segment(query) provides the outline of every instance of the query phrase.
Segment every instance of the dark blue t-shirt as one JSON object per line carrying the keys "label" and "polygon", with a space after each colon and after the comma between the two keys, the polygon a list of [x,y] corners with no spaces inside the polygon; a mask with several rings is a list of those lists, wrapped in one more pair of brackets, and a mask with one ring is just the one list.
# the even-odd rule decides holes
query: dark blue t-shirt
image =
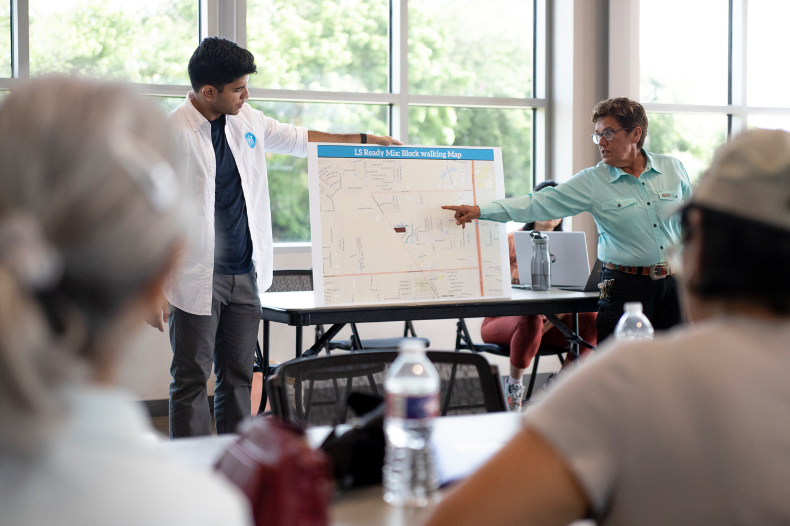
{"label": "dark blue t-shirt", "polygon": [[215,196],[215,233],[214,272],[233,275],[246,274],[252,270],[252,254],[253,250],[244,196],[239,172],[225,134],[226,117],[222,115],[218,120],[210,121],[212,138],[216,161]]}

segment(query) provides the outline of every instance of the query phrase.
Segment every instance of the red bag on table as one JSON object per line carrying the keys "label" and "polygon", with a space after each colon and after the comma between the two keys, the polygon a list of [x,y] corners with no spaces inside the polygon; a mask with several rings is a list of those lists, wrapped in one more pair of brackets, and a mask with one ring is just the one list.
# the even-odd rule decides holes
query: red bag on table
{"label": "red bag on table", "polygon": [[252,420],[243,430],[239,439],[232,443],[217,462],[216,469],[223,474],[246,494],[252,505],[253,517],[257,526],[326,526],[329,522],[328,512],[334,492],[334,484],[326,455],[322,451],[310,449],[303,430],[276,420],[261,417]]}

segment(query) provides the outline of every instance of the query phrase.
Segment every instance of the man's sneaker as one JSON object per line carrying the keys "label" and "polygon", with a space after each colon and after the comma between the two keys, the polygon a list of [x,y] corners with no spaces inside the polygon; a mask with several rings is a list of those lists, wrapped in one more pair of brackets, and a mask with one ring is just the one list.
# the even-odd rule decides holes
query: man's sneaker
{"label": "man's sneaker", "polygon": [[506,397],[507,403],[511,411],[520,411],[524,394],[526,389],[523,384],[513,384],[505,381]]}

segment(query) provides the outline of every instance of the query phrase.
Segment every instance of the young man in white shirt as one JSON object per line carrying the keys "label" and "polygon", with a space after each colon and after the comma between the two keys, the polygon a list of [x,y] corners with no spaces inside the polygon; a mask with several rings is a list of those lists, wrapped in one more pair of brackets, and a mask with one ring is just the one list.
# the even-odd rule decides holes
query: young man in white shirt
{"label": "young man in white shirt", "polygon": [[165,284],[161,309],[149,323],[162,330],[168,322],[173,355],[170,391],[170,438],[211,434],[211,423],[206,386],[213,364],[216,376],[214,410],[217,434],[233,432],[239,422],[250,413],[250,391],[254,352],[260,319],[259,292],[268,289],[272,280],[272,230],[265,153],[270,152],[306,157],[307,142],[368,143],[383,145],[402,144],[390,137],[361,134],[329,134],[280,123],[244,103],[249,97],[247,86],[249,75],[256,72],[254,57],[250,52],[225,39],[210,37],[202,41],[189,61],[188,71],[193,89],[182,105],[168,116],[176,131],[181,155],[198,198],[193,243],[180,268]]}

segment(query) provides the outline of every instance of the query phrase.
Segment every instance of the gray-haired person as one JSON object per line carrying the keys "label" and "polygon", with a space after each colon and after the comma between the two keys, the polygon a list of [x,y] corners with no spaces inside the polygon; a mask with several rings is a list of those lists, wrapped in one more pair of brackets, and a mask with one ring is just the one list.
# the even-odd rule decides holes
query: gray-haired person
{"label": "gray-haired person", "polygon": [[720,150],[681,214],[683,246],[679,279],[685,313],[693,325],[672,330],[649,341],[603,345],[600,352],[558,382],[544,401],[524,415],[523,428],[495,457],[444,499],[428,526],[564,524],[589,516],[601,524],[681,525],[757,525],[790,523],[790,432],[790,383],[787,378],[790,367],[790,222],[790,132],[757,130],[744,133]]}
{"label": "gray-haired person", "polygon": [[125,340],[138,329],[187,240],[192,205],[184,189],[184,177],[172,168],[176,162],[173,136],[158,109],[121,86],[63,78],[44,78],[19,86],[0,105],[0,524],[17,526],[66,524],[93,525],[242,525],[251,523],[244,497],[220,477],[168,463],[159,450],[147,415],[130,394],[114,386]]}

